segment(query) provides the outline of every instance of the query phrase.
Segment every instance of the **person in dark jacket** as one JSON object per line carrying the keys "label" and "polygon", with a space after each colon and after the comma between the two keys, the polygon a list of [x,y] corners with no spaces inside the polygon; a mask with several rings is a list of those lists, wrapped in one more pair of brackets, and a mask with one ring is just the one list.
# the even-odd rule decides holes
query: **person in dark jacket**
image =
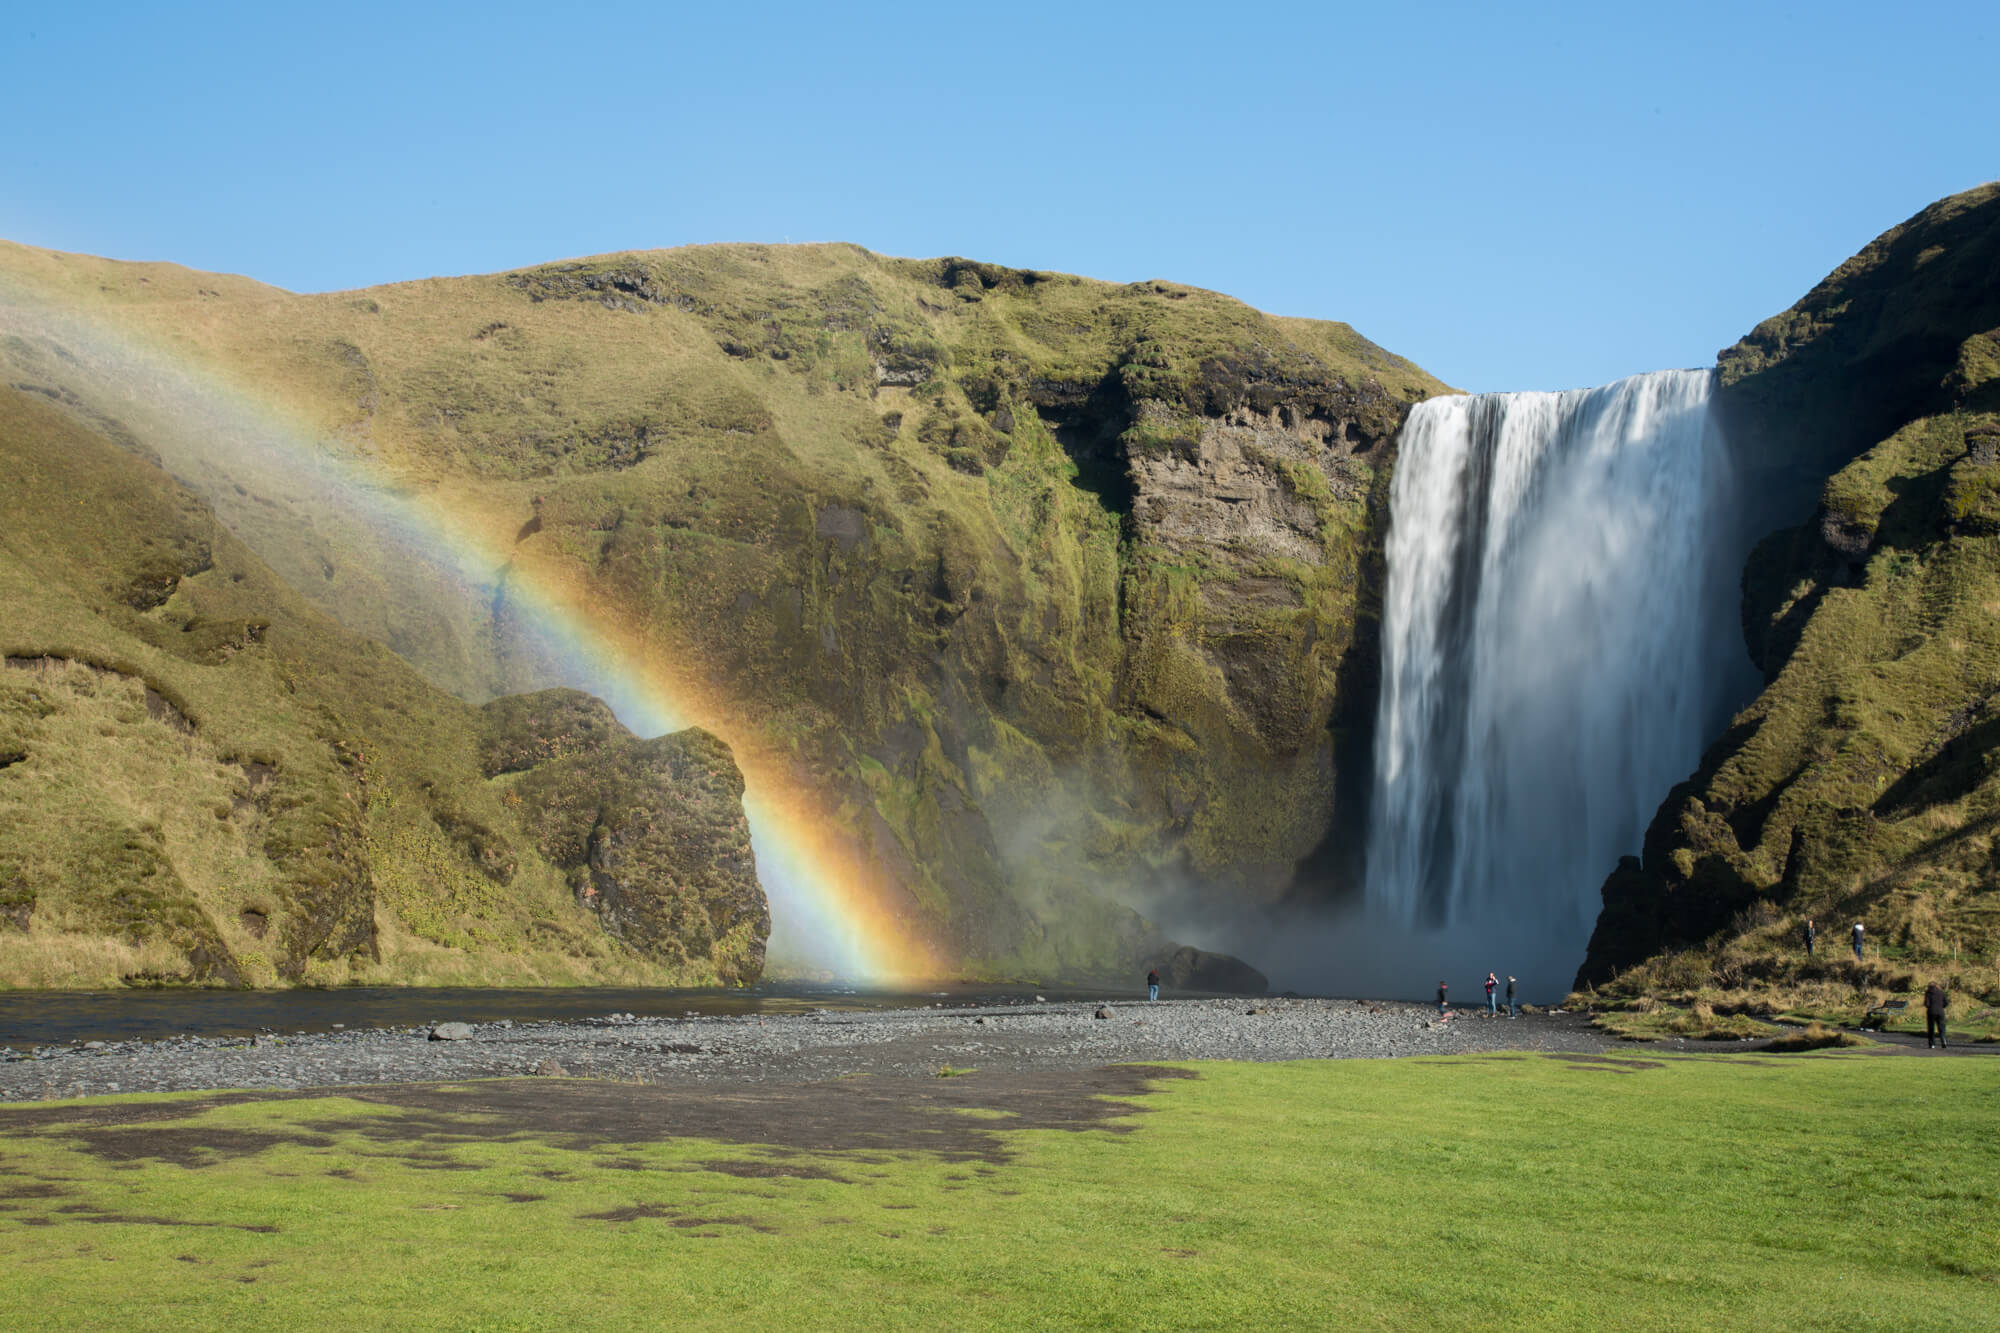
{"label": "person in dark jacket", "polygon": [[1440,981],[1437,990],[1437,1000],[1439,1015],[1447,1013],[1447,991],[1448,987],[1446,982]]}
{"label": "person in dark jacket", "polygon": [[1926,1018],[1927,1044],[1934,1048],[1940,1047],[1948,1048],[1946,1037],[1946,1012],[1948,1005],[1948,994],[1940,983],[1933,981],[1927,987],[1924,998]]}
{"label": "person in dark jacket", "polygon": [[1157,1001],[1159,995],[1160,979],[1156,969],[1150,970],[1146,979],[1149,992],[1149,1001]]}
{"label": "person in dark jacket", "polygon": [[1815,925],[1809,917],[1805,923],[1803,930],[1803,938],[1805,950],[1809,958],[1813,957],[1816,934]]}
{"label": "person in dark jacket", "polygon": [[1490,971],[1484,982],[1484,987],[1489,1016],[1497,1015],[1497,999],[1496,990],[1499,982],[1494,972]]}
{"label": "person in dark jacket", "polygon": [[1864,961],[1865,932],[1863,923],[1856,921],[1852,927],[1851,933],[1853,950],[1857,963]]}
{"label": "person in dark jacket", "polygon": [[1510,1020],[1517,1017],[1517,982],[1515,977],[1511,975],[1507,978],[1506,989],[1506,1002],[1508,1007]]}

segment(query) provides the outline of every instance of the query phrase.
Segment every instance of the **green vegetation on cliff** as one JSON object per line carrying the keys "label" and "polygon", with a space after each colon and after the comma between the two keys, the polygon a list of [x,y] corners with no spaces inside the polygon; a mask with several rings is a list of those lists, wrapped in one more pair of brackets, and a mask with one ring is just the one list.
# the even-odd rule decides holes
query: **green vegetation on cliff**
{"label": "green vegetation on cliff", "polygon": [[[306,297],[178,269],[0,248],[0,274],[17,294],[16,336],[0,344],[9,374],[154,446],[259,556],[340,623],[389,645],[433,682],[472,702],[563,682],[514,579],[560,586],[709,708],[693,719],[726,738],[744,763],[801,776],[866,863],[889,909],[974,968],[1020,975],[1121,973],[1158,940],[1129,909],[1165,886],[1252,903],[1349,888],[1361,782],[1374,708],[1374,645],[1388,453],[1407,407],[1444,386],[1341,325],[1270,317],[1216,294],[1157,281],[1120,286],[957,259],[909,261],[828,246],[718,246],[601,257],[504,274]],[[427,551],[393,541],[270,458],[258,426],[224,410],[238,397],[280,407],[292,444],[417,498],[512,561],[471,579]],[[167,371],[142,375],[92,336],[105,325],[159,353]],[[155,387],[185,370],[177,411]]]}
{"label": "green vegetation on cliff", "polygon": [[[1769,683],[1659,812],[1640,859],[1629,859],[1605,886],[1605,908],[1581,976],[1606,997],[1675,993],[1717,1006],[1857,1018],[1869,1004],[1946,980],[1962,1019],[2000,1003],[2000,597],[2000,187],[1990,186],[1940,202],[1879,239],[1799,302],[1722,355],[1722,405],[1733,440],[1747,445],[1756,485],[1789,495],[1817,470],[1818,511],[1758,544],[1743,578],[1745,640]],[[1865,964],[1847,961],[1847,931],[1861,920],[1875,943]],[[1819,926],[1819,961],[1805,960],[1799,934],[1808,917]]]}
{"label": "green vegetation on cliff", "polygon": [[[529,787],[556,768],[572,792],[644,748],[605,716],[573,755],[536,747],[536,699],[474,708],[438,690],[378,643],[341,629],[297,596],[156,463],[35,394],[0,388],[0,472],[8,478],[0,569],[0,984],[55,987],[177,980],[231,985],[345,981],[702,982],[756,976],[769,923],[749,863],[738,777],[725,749],[697,734],[645,743],[679,756],[673,778],[638,798],[671,808],[657,823],[704,853],[699,872],[626,862],[606,878],[657,900],[641,921],[706,903],[718,923],[665,940],[578,904],[566,859],[527,834],[548,804]],[[482,770],[482,748],[524,772],[511,786]]]}

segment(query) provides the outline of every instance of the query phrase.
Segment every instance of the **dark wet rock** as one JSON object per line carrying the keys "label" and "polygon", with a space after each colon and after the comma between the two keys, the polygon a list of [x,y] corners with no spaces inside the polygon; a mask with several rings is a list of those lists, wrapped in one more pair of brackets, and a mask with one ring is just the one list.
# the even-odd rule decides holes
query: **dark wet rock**
{"label": "dark wet rock", "polygon": [[1155,965],[1165,984],[1176,989],[1226,994],[1265,995],[1269,988],[1268,979],[1254,967],[1230,955],[1203,951],[1189,946],[1183,946]]}

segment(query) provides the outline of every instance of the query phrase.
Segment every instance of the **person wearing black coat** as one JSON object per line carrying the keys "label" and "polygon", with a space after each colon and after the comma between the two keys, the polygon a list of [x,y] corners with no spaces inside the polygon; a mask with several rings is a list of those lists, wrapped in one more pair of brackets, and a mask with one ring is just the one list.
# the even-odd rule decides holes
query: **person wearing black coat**
{"label": "person wearing black coat", "polygon": [[1940,983],[1932,981],[1926,990],[1924,1000],[1926,1019],[1927,1043],[1931,1048],[1948,1047],[1946,1036],[1946,1012],[1948,1005],[1948,994]]}

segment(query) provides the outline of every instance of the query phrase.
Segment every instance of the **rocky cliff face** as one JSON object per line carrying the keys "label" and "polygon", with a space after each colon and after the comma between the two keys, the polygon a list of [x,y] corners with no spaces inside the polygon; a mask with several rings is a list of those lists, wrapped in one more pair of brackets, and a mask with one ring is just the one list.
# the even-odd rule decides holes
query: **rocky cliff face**
{"label": "rocky cliff face", "polygon": [[1172,898],[1243,905],[1347,888],[1367,765],[1386,456],[1408,405],[1444,387],[1341,325],[1271,318],[1218,295],[1165,283],[1112,285],[961,260],[894,261],[848,246],[728,246],[608,257],[500,275],[309,298],[24,251],[11,255],[18,284],[175,349],[176,364],[196,364],[193,409],[214,377],[247,377],[301,421],[312,450],[449,513],[504,558],[483,574],[375,529],[342,506],[340,486],[303,487],[226,421],[192,439],[109,357],[63,359],[64,328],[48,318],[1,351],[14,378],[128,426],[214,504],[223,521],[328,613],[390,646],[434,681],[472,701],[565,683],[563,647],[538,634],[532,589],[557,586],[676,686],[749,769],[807,787],[893,913],[969,970],[1020,975],[1125,973],[1162,941],[1135,912]]}
{"label": "rocky cliff face", "polygon": [[1625,970],[1677,949],[1718,960],[1736,940],[1789,946],[1801,921],[1865,922],[1888,948],[1915,956],[1988,955],[2000,940],[1993,889],[2000,822],[2000,768],[1994,764],[2000,664],[2000,350],[2000,187],[1990,186],[1942,201],[1877,240],[1793,307],[1721,354],[1723,406],[1731,436],[1748,450],[1752,489],[1795,503],[1794,518],[1758,544],[1743,577],[1745,643],[1769,684],[1659,811],[1640,858],[1629,858],[1605,885],[1605,908],[1578,981],[1609,985]]}
{"label": "rocky cliff face", "polygon": [[[367,981],[642,981],[661,985],[756,979],[769,919],[749,860],[738,774],[725,747],[696,734],[637,743],[590,698],[499,700],[480,711],[434,688],[379,644],[344,630],[307,605],[112,422],[86,427],[71,406],[0,388],[0,473],[7,477],[0,563],[0,986],[66,987],[142,983],[249,985]],[[554,810],[592,796],[588,849],[572,859],[545,834]],[[587,860],[595,879],[571,882]]]}

